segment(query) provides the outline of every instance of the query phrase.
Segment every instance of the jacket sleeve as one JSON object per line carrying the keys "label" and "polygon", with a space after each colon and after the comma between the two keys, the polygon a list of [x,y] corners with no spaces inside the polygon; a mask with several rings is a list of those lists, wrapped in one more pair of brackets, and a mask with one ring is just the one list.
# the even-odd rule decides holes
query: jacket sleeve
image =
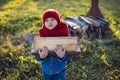
{"label": "jacket sleeve", "polygon": [[45,59],[41,59],[38,53],[35,55],[35,59],[38,61],[39,61],[43,62],[46,61],[46,57]]}
{"label": "jacket sleeve", "polygon": [[62,59],[58,57],[58,59],[60,62],[63,61],[68,61],[72,58],[69,54],[68,56],[66,53]]}

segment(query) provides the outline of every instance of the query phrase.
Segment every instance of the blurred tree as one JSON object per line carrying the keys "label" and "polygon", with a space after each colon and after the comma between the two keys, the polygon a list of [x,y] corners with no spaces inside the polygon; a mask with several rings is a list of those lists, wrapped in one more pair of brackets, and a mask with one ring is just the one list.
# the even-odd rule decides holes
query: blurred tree
{"label": "blurred tree", "polygon": [[96,17],[97,16],[104,18],[103,15],[100,10],[99,5],[99,0],[91,0],[91,7],[87,14],[87,17],[92,16]]}

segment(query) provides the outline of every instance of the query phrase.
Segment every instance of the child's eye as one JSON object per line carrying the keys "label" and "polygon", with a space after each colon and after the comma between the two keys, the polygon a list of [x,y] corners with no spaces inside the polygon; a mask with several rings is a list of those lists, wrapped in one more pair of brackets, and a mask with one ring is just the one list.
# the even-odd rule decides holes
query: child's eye
{"label": "child's eye", "polygon": [[50,21],[46,19],[45,22],[46,22]]}
{"label": "child's eye", "polygon": [[52,18],[51,21],[54,21],[56,19]]}

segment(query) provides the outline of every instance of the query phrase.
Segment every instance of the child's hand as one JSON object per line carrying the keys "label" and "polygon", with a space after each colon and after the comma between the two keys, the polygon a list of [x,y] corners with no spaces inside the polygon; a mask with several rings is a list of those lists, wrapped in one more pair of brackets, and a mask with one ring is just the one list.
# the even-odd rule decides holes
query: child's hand
{"label": "child's hand", "polygon": [[44,45],[41,51],[39,48],[39,54],[41,59],[43,59],[47,57],[48,55],[48,48],[45,46]]}
{"label": "child's hand", "polygon": [[58,57],[63,58],[65,54],[65,50],[62,45],[56,45],[55,52]]}

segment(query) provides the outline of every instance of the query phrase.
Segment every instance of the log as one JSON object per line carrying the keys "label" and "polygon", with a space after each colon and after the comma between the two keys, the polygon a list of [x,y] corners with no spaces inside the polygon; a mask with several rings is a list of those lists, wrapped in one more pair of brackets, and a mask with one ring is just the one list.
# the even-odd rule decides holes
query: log
{"label": "log", "polygon": [[[80,55],[80,51],[68,50],[67,49],[65,53],[71,56],[76,56]],[[56,55],[55,51],[53,50],[49,50],[48,53],[50,55]],[[32,53],[32,55],[34,55],[38,54],[38,49],[36,52]]]}
{"label": "log", "polygon": [[35,36],[34,39],[34,48],[35,50],[42,49],[43,46],[47,46],[49,50],[54,50],[57,44],[59,44],[63,45],[64,48],[68,50],[76,50],[77,46],[77,37],[43,37]]}
{"label": "log", "polygon": [[56,55],[54,51],[55,48],[57,44],[61,44],[66,50],[66,54],[73,56],[76,56],[80,54],[80,51],[76,51],[76,50],[78,46],[77,42],[78,40],[78,38],[76,37],[43,37],[35,36],[34,39],[34,48],[36,51],[36,52],[32,54],[35,54],[39,52],[37,51],[43,47],[43,46],[47,46],[49,50],[48,54],[49,52],[49,55]]}

